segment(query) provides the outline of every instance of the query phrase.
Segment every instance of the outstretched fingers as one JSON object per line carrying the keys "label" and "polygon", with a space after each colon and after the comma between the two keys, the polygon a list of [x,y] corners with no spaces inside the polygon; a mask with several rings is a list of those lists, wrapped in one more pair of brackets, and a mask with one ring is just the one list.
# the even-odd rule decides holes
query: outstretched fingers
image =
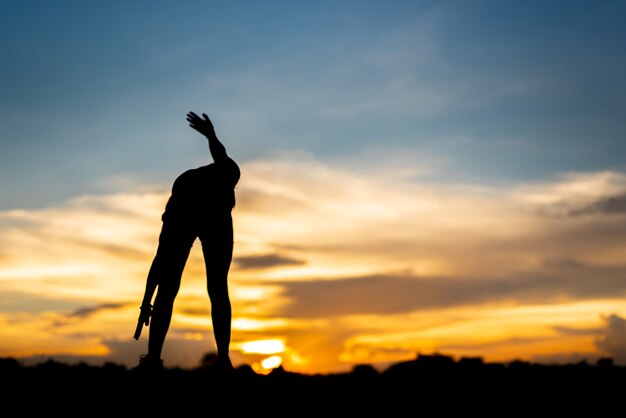
{"label": "outstretched fingers", "polygon": [[191,123],[198,122],[196,121],[202,120],[198,115],[193,112],[189,112],[187,115],[187,121]]}
{"label": "outstretched fingers", "polygon": [[203,118],[199,116],[195,113],[191,111],[187,113],[187,121],[189,122],[189,126],[196,130],[202,134],[208,137],[215,137],[214,127],[211,121],[206,113],[202,113]]}
{"label": "outstretched fingers", "polygon": [[189,122],[189,126],[198,131],[202,133],[202,126],[204,122],[204,120],[198,116],[198,115],[193,112],[189,112],[187,115],[187,121]]}

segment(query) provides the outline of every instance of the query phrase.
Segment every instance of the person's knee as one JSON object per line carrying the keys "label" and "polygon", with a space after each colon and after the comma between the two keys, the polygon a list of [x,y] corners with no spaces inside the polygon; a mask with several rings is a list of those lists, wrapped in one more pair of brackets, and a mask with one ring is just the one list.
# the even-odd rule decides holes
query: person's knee
{"label": "person's knee", "polygon": [[208,292],[212,305],[221,304],[226,304],[230,303],[230,300],[228,290],[226,286],[208,286]]}

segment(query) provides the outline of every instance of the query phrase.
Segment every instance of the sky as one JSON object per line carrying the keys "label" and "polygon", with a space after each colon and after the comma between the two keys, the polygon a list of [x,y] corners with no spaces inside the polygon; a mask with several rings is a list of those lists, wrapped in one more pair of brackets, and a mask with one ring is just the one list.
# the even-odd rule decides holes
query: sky
{"label": "sky", "polygon": [[[208,113],[230,156],[239,163],[243,175],[236,190],[234,259],[228,279],[233,310],[231,353],[234,365],[249,364],[261,374],[281,365],[292,372],[319,373],[346,371],[361,363],[381,367],[428,353],[482,357],[487,361],[525,360],[553,364],[610,357],[626,365],[626,25],[626,1],[563,1],[178,1],[40,2],[27,0],[0,4],[0,340],[0,355],[33,362],[48,358],[97,364],[112,361],[132,366],[147,348],[147,329],[138,342],[132,339],[147,274],[159,240],[160,218],[175,178],[183,171],[212,162],[206,142],[185,120],[186,112]],[[185,270],[163,356],[166,366],[196,367],[204,354],[215,351],[202,255],[196,242]]]}

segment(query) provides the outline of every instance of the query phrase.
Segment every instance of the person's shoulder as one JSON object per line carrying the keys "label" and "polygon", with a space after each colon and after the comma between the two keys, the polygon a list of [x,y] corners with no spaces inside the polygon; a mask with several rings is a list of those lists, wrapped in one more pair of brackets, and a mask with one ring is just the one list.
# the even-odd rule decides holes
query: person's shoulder
{"label": "person's shoulder", "polygon": [[214,163],[211,163],[211,164],[200,166],[193,168],[191,168],[182,173],[181,175],[190,175],[197,174],[213,170]]}
{"label": "person's shoulder", "polygon": [[191,168],[182,172],[177,178],[178,179],[190,177],[194,175],[197,171],[197,168]]}
{"label": "person's shoulder", "polygon": [[201,167],[190,168],[183,172],[176,178],[175,183],[176,184],[195,182],[199,181],[199,179],[206,175],[210,171],[207,166],[199,166]]}
{"label": "person's shoulder", "polygon": [[239,166],[238,165],[232,158],[228,157],[227,157],[223,159],[222,159],[217,162],[210,164],[210,165],[223,170],[225,169],[228,170],[239,170]]}

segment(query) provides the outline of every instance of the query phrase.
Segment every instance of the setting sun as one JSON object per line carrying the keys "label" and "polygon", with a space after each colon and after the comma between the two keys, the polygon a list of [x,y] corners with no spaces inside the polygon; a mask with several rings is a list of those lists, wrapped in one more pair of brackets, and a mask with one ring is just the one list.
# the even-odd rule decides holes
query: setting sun
{"label": "setting sun", "polygon": [[280,340],[259,340],[257,341],[251,341],[240,344],[241,349],[242,353],[249,354],[272,354],[284,352],[285,350],[284,342]]}

